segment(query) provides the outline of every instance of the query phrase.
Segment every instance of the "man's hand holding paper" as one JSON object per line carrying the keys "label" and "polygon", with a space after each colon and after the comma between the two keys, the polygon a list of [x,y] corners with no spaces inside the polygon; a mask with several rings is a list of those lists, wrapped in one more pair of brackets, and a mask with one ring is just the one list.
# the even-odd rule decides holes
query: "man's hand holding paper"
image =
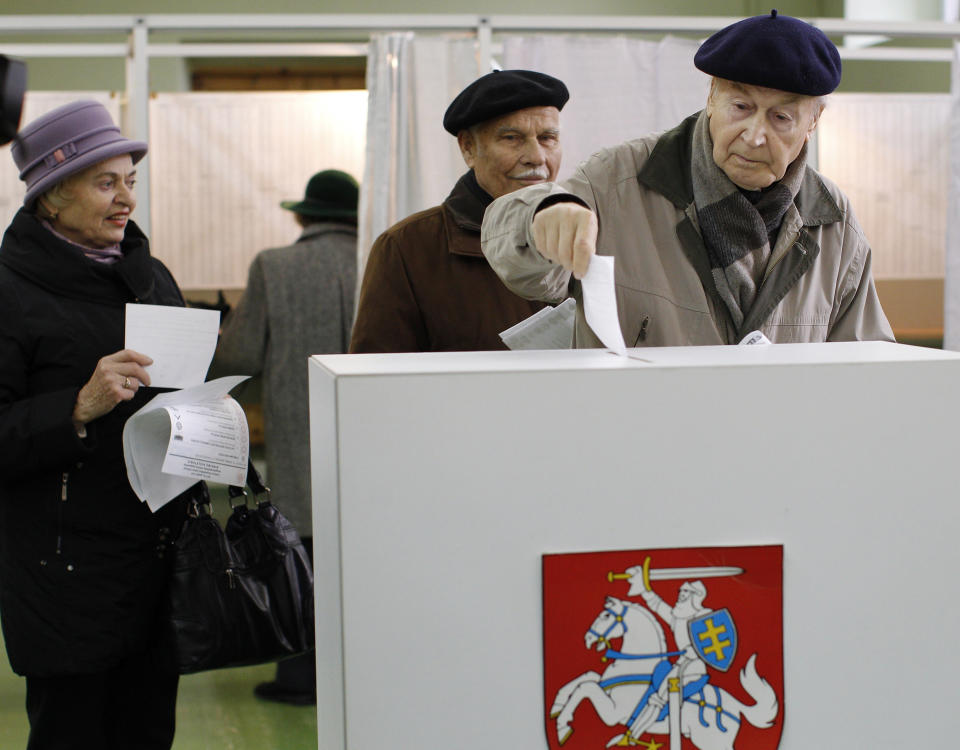
{"label": "man's hand holding paper", "polygon": [[549,206],[537,212],[534,217],[532,227],[534,243],[541,255],[571,271],[576,279],[582,279],[587,272],[591,257],[595,254],[598,226],[595,214],[589,209],[576,202],[560,202]]}
{"label": "man's hand holding paper", "polygon": [[585,316],[588,324],[604,345],[618,354],[625,355],[625,346],[617,313],[613,257],[596,257],[596,243],[598,231],[597,219],[593,211],[576,202],[565,201],[548,206],[535,214],[532,226],[533,239],[537,250],[547,259],[571,271],[582,284]]}

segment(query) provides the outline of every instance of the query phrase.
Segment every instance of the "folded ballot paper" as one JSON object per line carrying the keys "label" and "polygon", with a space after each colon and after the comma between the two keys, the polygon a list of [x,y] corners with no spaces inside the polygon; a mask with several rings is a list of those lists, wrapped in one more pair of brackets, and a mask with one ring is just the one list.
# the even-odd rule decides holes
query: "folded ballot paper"
{"label": "folded ballot paper", "polygon": [[555,307],[546,307],[499,334],[500,338],[510,350],[570,349],[572,345],[573,333],[576,310],[576,301],[572,298],[568,298]]}
{"label": "folded ballot paper", "polygon": [[248,376],[227,376],[193,387],[161,394],[155,397],[128,419],[123,432],[123,448],[129,482],[137,496],[154,511],[201,479],[240,486],[245,485],[249,452],[249,434],[245,415],[239,404],[227,394]]}

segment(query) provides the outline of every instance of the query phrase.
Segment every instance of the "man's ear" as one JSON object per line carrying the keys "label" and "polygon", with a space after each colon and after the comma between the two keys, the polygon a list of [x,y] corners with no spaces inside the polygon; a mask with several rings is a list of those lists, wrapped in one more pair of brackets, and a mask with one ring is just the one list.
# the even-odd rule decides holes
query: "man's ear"
{"label": "man's ear", "polygon": [[806,139],[808,142],[813,135],[818,125],[820,117],[826,105],[821,101],[819,101],[814,104],[814,108],[812,114],[812,119],[806,135]]}
{"label": "man's ear", "polygon": [[705,106],[707,117],[711,117],[714,109],[714,101],[718,84],[718,79],[715,77],[711,77],[710,85],[708,93],[707,101]]}
{"label": "man's ear", "polygon": [[466,164],[471,169],[474,167],[476,159],[476,141],[469,130],[461,130],[457,136],[458,143],[461,153]]}

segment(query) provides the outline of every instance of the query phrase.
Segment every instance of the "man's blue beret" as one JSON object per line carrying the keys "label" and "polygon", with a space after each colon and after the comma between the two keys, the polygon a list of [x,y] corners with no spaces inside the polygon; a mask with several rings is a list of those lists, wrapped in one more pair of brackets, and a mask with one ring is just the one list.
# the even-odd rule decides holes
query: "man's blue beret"
{"label": "man's blue beret", "polygon": [[569,93],[563,82],[551,76],[539,72],[524,70],[493,71],[483,76],[466,87],[450,104],[443,118],[443,127],[453,135],[478,123],[524,108],[540,106],[552,106],[561,110],[569,98]]}
{"label": "man's blue beret", "polygon": [[810,96],[820,96],[832,92],[839,84],[841,77],[841,60],[837,48],[821,30],[799,19],[780,15],[774,9],[770,15],[747,18],[722,29],[707,39],[699,48],[694,59],[696,67],[707,74],[728,80]]}

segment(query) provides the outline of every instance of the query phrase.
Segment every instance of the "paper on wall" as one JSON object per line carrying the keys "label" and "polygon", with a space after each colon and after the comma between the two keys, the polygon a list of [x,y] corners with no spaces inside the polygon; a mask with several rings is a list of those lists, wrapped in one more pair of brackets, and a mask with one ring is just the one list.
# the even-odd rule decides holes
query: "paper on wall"
{"label": "paper on wall", "polygon": [[502,341],[510,350],[529,350],[568,349],[572,347],[573,333],[576,310],[576,301],[572,298],[568,298],[555,307],[546,307],[499,334]]}
{"label": "paper on wall", "polygon": [[190,487],[200,479],[241,486],[245,483],[249,453],[249,433],[242,407],[227,394],[248,376],[228,376],[193,387],[158,395],[128,419],[123,432],[123,449],[129,482],[136,495],[154,511]]}
{"label": "paper on wall", "polygon": [[620,355],[626,355],[626,349],[618,317],[614,279],[614,257],[595,255],[591,257],[587,272],[581,280],[586,322],[604,345],[609,349]]}
{"label": "paper on wall", "polygon": [[220,319],[220,311],[182,307],[136,304],[127,304],[125,310],[125,347],[151,357],[154,363],[146,367],[151,379],[150,387],[165,388],[188,388],[203,383],[216,348]]}

